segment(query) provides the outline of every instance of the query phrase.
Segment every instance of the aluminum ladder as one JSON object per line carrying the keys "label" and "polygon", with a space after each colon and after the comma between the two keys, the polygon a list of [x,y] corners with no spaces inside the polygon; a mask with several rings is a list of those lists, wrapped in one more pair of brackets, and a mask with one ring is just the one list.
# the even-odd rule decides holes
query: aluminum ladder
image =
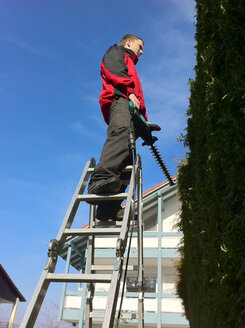
{"label": "aluminum ladder", "polygon": [[[132,222],[134,222],[135,214],[137,212],[137,245],[138,264],[137,268],[138,272],[138,312],[137,316],[139,328],[144,328],[144,301],[143,278],[143,227],[142,216],[143,212],[142,189],[142,175],[141,160],[138,154],[135,163],[131,166],[126,167],[125,171],[131,171],[131,177],[128,192],[109,196],[100,196],[92,194],[84,194],[90,175],[94,170],[96,163],[93,157],[86,164],[56,238],[51,240],[48,247],[48,258],[34,292],[21,323],[20,328],[33,328],[35,323],[50,283],[52,282],[77,283],[87,283],[87,293],[85,309],[85,328],[91,328],[93,323],[93,318],[103,317],[103,321],[102,328],[113,328],[116,314],[117,303],[121,278],[125,269],[124,260],[124,255],[126,248],[130,230],[132,229]],[[86,229],[71,229],[72,224],[81,201],[94,200],[101,200],[99,201],[118,200],[126,200],[126,204],[122,224],[120,228],[105,228],[95,227],[95,206],[90,204],[90,210],[89,227]],[[87,253],[86,273],[73,274],[67,273],[55,273],[56,265],[59,255],[62,250],[67,238],[76,236],[88,236]],[[109,235],[118,235],[116,250],[116,254],[115,263],[111,274],[101,274],[93,272],[100,271],[99,267],[94,265],[94,242],[95,236],[107,236]],[[94,283],[110,283],[110,285],[105,312],[97,314],[93,312]],[[137,190],[137,202],[136,199],[136,188]],[[134,315],[133,319],[137,319]]]}

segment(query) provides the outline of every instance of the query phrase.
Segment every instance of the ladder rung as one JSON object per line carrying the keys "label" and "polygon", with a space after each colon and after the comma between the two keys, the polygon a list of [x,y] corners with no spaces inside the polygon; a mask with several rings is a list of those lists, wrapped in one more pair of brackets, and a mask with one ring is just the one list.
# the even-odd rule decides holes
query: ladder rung
{"label": "ladder rung", "polygon": [[96,201],[113,200],[123,200],[127,198],[127,193],[118,193],[120,194],[110,195],[105,195],[101,196],[94,194],[88,194],[78,195],[77,198],[78,199],[82,201],[94,200]]}
{"label": "ladder rung", "polygon": [[[91,268],[91,270],[100,271],[111,271],[115,268],[114,267],[113,265],[92,265]],[[128,266],[127,270],[130,271],[137,271],[137,266],[135,265],[128,265]],[[123,266],[123,270],[127,269],[126,268],[126,266]]]}
{"label": "ladder rung", "polygon": [[[128,165],[123,171],[124,172],[128,172],[132,171],[133,166],[132,165]],[[90,168],[89,167],[88,172],[93,172],[94,170],[94,168]]]}
{"label": "ladder rung", "polygon": [[60,273],[56,274],[52,273],[48,273],[46,279],[52,282],[79,282],[98,283],[107,283],[111,282],[111,275],[109,274],[62,274]]}
{"label": "ladder rung", "polygon": [[119,235],[121,231],[121,229],[119,228],[99,228],[95,227],[97,228],[78,229],[65,229],[64,234],[64,235],[71,236],[76,236],[101,235]]}
{"label": "ladder rung", "polygon": [[125,172],[132,171],[133,167],[133,165],[129,165],[122,171]]}

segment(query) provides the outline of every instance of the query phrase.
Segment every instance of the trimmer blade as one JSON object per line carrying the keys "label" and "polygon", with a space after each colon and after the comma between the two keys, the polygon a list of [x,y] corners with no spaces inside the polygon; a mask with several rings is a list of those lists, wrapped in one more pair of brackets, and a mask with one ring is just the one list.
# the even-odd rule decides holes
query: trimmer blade
{"label": "trimmer blade", "polygon": [[152,153],[156,160],[158,164],[167,178],[170,183],[170,185],[174,185],[175,184],[170,175],[167,168],[166,169],[166,165],[164,163],[163,159],[161,157],[160,153],[156,147],[152,144],[153,145],[150,145]]}

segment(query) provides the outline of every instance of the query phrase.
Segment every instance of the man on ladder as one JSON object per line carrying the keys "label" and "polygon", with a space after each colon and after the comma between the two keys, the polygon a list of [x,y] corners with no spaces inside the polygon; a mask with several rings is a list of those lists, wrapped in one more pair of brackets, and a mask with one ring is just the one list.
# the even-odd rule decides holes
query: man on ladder
{"label": "man on ladder", "polygon": [[[107,138],[102,151],[100,161],[92,174],[88,189],[88,194],[107,195],[124,192],[127,186],[129,177],[127,173],[121,173],[128,164],[132,164],[132,151],[129,144],[130,127],[132,129],[132,122],[129,110],[129,100],[133,102],[134,107],[147,119],[142,87],[135,66],[138,61],[139,56],[143,54],[144,41],[137,36],[130,34],[126,34],[121,40],[118,47],[116,44],[110,47],[105,54],[102,60],[101,67],[101,74],[103,87],[99,99],[102,112],[105,121],[109,126],[107,132]],[[122,220],[123,216],[123,210],[120,205],[121,201],[109,201],[101,203],[93,201],[88,201],[89,203],[98,205],[96,213],[96,218],[102,221],[117,220]]]}
{"label": "man on ladder", "polygon": [[[103,328],[113,328],[121,278],[124,268],[124,253],[127,246],[130,223],[134,216],[135,210],[135,191],[137,185],[138,251],[138,282],[139,286],[138,309],[138,326],[142,328],[144,324],[143,307],[143,232],[142,215],[143,211],[142,192],[142,176],[140,155],[135,162],[134,130],[129,109],[129,99],[133,105],[146,119],[144,100],[139,78],[135,69],[138,58],[143,52],[143,42],[140,38],[133,35],[127,35],[122,38],[119,46],[114,45],[106,52],[101,65],[101,71],[103,87],[100,97],[100,102],[103,115],[108,126],[108,136],[103,149],[100,162],[94,170],[95,162],[94,158],[90,159],[85,166],[83,173],[80,179],[56,238],[50,241],[48,249],[48,258],[22,321],[20,328],[32,328],[34,324],[49,286],[51,282],[87,283],[88,289],[86,301],[85,327],[92,328],[92,317],[97,318],[92,305],[94,293],[94,283],[110,283],[110,285],[103,322]],[[73,236],[89,236],[86,273],[72,274],[67,267],[65,274],[55,272],[57,261],[67,239]],[[105,272],[105,267],[95,269],[94,256],[94,236],[107,236],[112,235],[118,235],[115,262],[111,274],[99,273],[101,270]],[[95,206],[90,207],[89,229],[71,229],[72,224],[81,201],[86,201],[93,205],[98,203],[97,218],[102,221],[115,220],[123,220],[121,228],[98,228],[94,226],[95,212]],[[133,166],[128,193],[123,193],[127,186],[128,182],[124,182],[125,176],[131,168],[128,168],[123,172],[127,165],[133,163]],[[88,189],[89,195],[83,195],[91,172],[92,176]],[[122,199],[126,200],[125,212],[123,216],[120,204]],[[120,317],[121,305],[116,318],[118,323]],[[72,242],[69,247],[71,257]],[[127,265],[124,273],[126,278]],[[119,195],[112,195],[119,192]],[[132,236],[132,229],[130,239],[131,241]],[[130,240],[128,248],[130,250]]]}

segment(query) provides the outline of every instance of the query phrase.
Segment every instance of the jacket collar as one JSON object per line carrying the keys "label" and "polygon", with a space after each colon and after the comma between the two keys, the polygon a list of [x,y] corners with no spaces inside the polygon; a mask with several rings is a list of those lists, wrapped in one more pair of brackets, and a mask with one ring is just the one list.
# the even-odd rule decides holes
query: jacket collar
{"label": "jacket collar", "polygon": [[129,54],[131,59],[132,59],[134,64],[136,65],[138,61],[138,56],[130,49],[123,47],[124,50]]}

